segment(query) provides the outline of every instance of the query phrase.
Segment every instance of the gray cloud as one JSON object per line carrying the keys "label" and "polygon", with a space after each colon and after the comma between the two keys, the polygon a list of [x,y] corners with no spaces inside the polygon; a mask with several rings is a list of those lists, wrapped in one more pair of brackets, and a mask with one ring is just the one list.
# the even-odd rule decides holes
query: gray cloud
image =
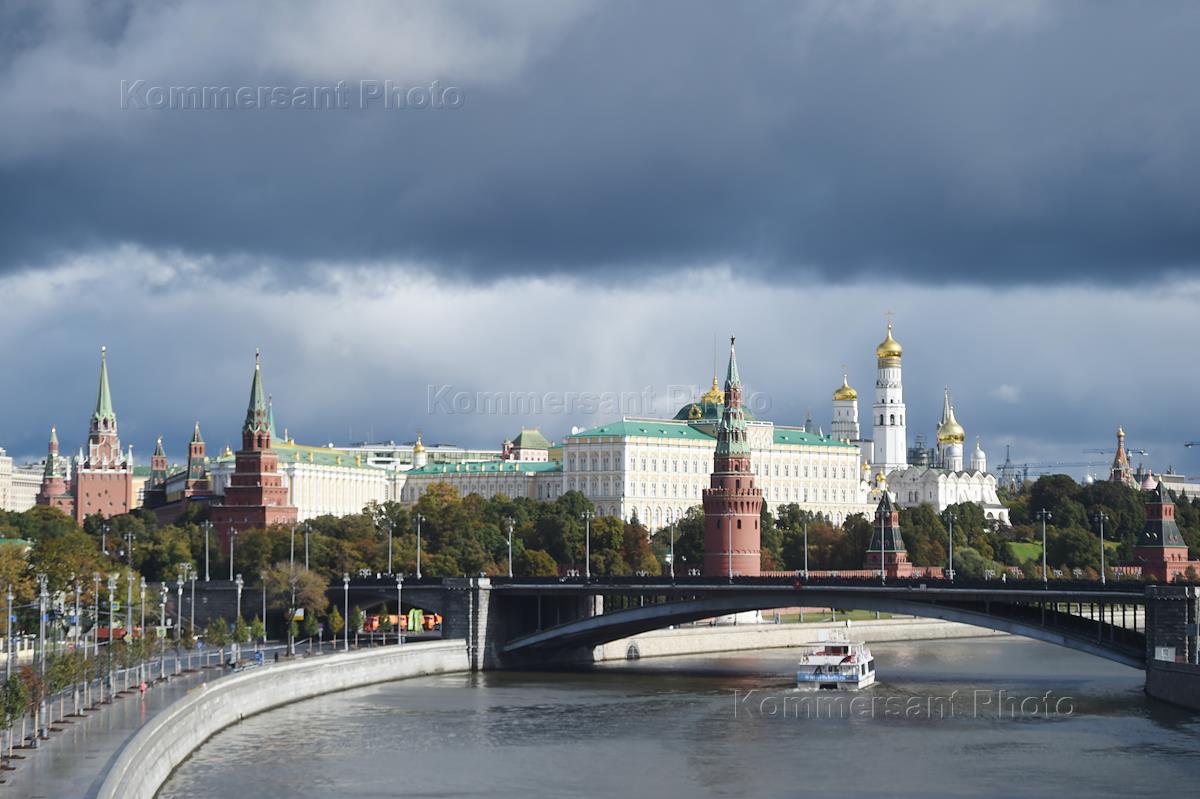
{"label": "gray cloud", "polygon": [[[212,3],[8,4],[0,31],[0,102],[7,111],[0,149],[0,269],[38,268],[75,253],[127,243],[215,258],[214,269],[232,273],[228,258],[250,258],[294,279],[324,261],[418,262],[444,279],[563,274],[604,281],[727,262],[763,279],[840,281],[872,274],[932,283],[1134,282],[1197,269],[1199,106],[1193,90],[1200,11],[1187,3],[1160,4],[1152,16],[1131,5],[1073,3],[835,2],[699,8],[691,4],[529,2],[509,3],[325,5]],[[466,100],[460,110],[274,111],[122,111],[118,104],[121,79],[161,85],[286,85],[368,80],[461,86]]]}

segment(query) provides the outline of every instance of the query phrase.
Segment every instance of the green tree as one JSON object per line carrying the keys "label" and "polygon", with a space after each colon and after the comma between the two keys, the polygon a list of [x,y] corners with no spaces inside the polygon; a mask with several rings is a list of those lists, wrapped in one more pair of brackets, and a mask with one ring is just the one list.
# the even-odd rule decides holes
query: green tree
{"label": "green tree", "polygon": [[265,625],[262,619],[256,614],[253,618],[250,627],[250,633],[253,639],[265,641],[266,635]]}
{"label": "green tree", "polygon": [[328,618],[330,630],[335,637],[341,632],[345,625],[345,622],[337,606],[334,606],[330,612]]}
{"label": "green tree", "polygon": [[541,550],[533,549],[526,549],[514,560],[514,572],[521,576],[556,576],[558,572],[554,559],[547,553]]}
{"label": "green tree", "polygon": [[242,616],[239,615],[235,622],[232,634],[232,641],[238,643],[246,643],[250,642],[252,635],[250,627],[246,623]]}

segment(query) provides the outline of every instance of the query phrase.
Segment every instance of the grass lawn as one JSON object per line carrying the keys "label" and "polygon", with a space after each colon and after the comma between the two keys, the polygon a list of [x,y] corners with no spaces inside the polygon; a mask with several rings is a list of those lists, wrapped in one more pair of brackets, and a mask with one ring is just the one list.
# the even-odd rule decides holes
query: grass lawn
{"label": "grass lawn", "polygon": [[1025,542],[1011,541],[1009,546],[1014,555],[1019,562],[1024,562],[1028,560],[1040,560],[1042,548],[1040,542]]}

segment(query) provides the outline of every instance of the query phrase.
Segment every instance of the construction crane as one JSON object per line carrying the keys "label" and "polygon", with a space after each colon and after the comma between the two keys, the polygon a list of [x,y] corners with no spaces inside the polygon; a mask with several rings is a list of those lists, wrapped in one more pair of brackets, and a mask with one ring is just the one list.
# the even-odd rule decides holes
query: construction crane
{"label": "construction crane", "polygon": [[1190,448],[1197,445],[1200,445],[1200,441],[1190,441],[1184,443],[1185,448]]}
{"label": "construction crane", "polygon": [[1015,486],[1024,484],[1028,479],[1030,473],[1039,474],[1050,473],[1069,468],[1085,468],[1090,472],[1096,462],[1055,462],[1033,463],[1012,463],[1008,445],[1006,445],[1006,461],[996,469],[1000,483]]}
{"label": "construction crane", "polygon": [[[1115,455],[1116,451],[1115,449],[1087,449],[1083,450],[1083,454],[1096,454]],[[1145,456],[1149,456],[1149,451],[1142,449],[1130,448],[1126,448],[1126,454],[1135,454]]]}

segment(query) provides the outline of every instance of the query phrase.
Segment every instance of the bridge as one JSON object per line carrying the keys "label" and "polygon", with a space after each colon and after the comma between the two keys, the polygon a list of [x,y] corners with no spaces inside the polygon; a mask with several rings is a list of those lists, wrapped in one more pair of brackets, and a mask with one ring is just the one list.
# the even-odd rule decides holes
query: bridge
{"label": "bridge", "polygon": [[[1139,582],[997,581],[896,580],[829,578],[619,578],[480,578],[404,580],[403,604],[441,612],[445,616],[443,636],[466,639],[473,669],[488,669],[589,661],[594,646],[644,632],[727,614],[787,607],[826,607],[875,611],[945,620],[1006,632],[1069,648],[1145,670],[1149,661],[1169,649],[1174,659],[1196,662],[1200,588],[1189,586],[1147,586]],[[351,602],[396,601],[395,578],[354,581],[349,587]],[[330,595],[344,601],[343,592],[334,586]]]}

